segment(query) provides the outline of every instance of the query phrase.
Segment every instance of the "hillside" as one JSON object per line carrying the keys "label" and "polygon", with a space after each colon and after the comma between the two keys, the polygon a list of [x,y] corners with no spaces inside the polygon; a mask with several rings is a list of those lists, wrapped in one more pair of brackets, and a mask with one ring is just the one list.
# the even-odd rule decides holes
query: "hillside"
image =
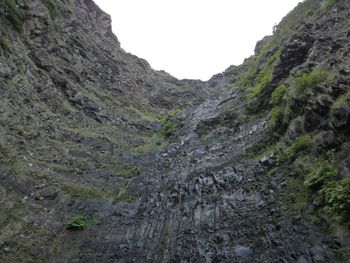
{"label": "hillside", "polygon": [[305,0],[289,13],[274,30],[274,35],[266,37],[257,43],[254,55],[239,66],[234,66],[204,82],[197,80],[178,80],[165,72],[153,70],[146,61],[122,50],[118,40],[111,30],[111,19],[91,0],[0,0],[0,262],[333,262],[347,262],[350,257],[349,219],[350,215],[350,56],[350,3],[346,0]]}

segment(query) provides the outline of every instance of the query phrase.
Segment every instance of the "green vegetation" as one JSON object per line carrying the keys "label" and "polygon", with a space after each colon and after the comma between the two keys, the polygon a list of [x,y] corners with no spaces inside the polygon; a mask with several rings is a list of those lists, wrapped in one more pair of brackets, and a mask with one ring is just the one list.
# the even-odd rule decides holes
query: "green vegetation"
{"label": "green vegetation", "polygon": [[95,199],[103,198],[108,199],[109,199],[111,195],[111,193],[107,191],[103,190],[90,188],[81,186],[74,185],[76,186],[70,186],[66,185],[61,188],[62,191],[67,194],[75,198]]}
{"label": "green vegetation", "polygon": [[75,215],[69,220],[68,225],[68,229],[75,230],[84,230],[87,226],[89,222],[89,221],[86,216],[80,215]]}
{"label": "green vegetation", "polygon": [[337,166],[334,155],[332,158],[320,158],[312,165],[308,169],[306,177],[304,183],[316,197],[320,198],[324,202],[324,206],[329,208],[331,212],[341,215],[343,217],[349,216],[350,202],[350,179],[348,178],[343,179],[337,178]]}
{"label": "green vegetation", "polygon": [[336,170],[335,166],[330,163],[323,160],[319,160],[314,167],[311,172],[310,170],[304,183],[307,187],[308,187],[314,191],[317,191],[321,189],[323,185],[324,185],[329,181],[336,176]]}
{"label": "green vegetation", "polygon": [[94,219],[90,219],[86,216],[82,215],[74,215],[68,222],[68,226],[67,228],[71,230],[82,230],[86,229],[89,224],[95,224],[98,222]]}
{"label": "green vegetation", "polygon": [[16,156],[16,152],[13,146],[10,145],[2,139],[0,139],[0,164],[13,164],[15,161]]}
{"label": "green vegetation", "polygon": [[345,218],[349,215],[350,203],[350,183],[349,179],[346,179],[337,181],[333,179],[333,180],[327,183],[321,188],[320,193],[320,194],[324,196],[325,201],[326,205],[330,206],[331,211],[340,214]]}
{"label": "green vegetation", "polygon": [[169,137],[170,136],[180,127],[181,123],[182,122],[177,119],[165,119],[167,120],[163,121],[161,131],[160,131],[165,137]]}
{"label": "green vegetation", "polygon": [[309,134],[305,134],[300,136],[289,146],[278,156],[278,161],[279,163],[284,162],[290,160],[292,160],[297,154],[298,153],[307,149],[310,148],[313,142],[313,138]]}
{"label": "green vegetation", "polygon": [[270,82],[272,73],[270,69],[267,68],[267,69],[261,72],[256,79],[256,83],[257,83],[254,89],[249,93],[248,94],[248,98],[252,98],[258,96],[266,87]]}
{"label": "green vegetation", "polygon": [[275,106],[271,111],[271,123],[273,127],[274,127],[278,125],[282,122],[284,114],[284,111],[282,107],[280,106]]}
{"label": "green vegetation", "polygon": [[127,178],[138,176],[140,175],[140,171],[138,167],[134,165],[130,164],[126,164],[128,165],[124,165],[121,169],[120,168],[116,174],[116,176],[123,177],[129,177]]}
{"label": "green vegetation", "polygon": [[[264,70],[259,73],[254,82],[256,83],[255,88],[249,92],[247,96],[249,99],[257,96],[261,94],[262,92],[268,85],[271,81],[273,70],[280,57],[280,51],[277,51],[272,55],[266,63],[265,68]],[[255,68],[258,65],[254,65]]]}
{"label": "green vegetation", "polygon": [[286,86],[282,84],[283,85],[280,85],[275,89],[271,95],[269,103],[272,105],[279,105],[282,101],[282,99],[286,92]]}
{"label": "green vegetation", "polygon": [[136,197],[132,196],[133,195],[128,194],[127,190],[123,187],[120,187],[118,191],[118,193],[114,200],[114,202],[127,202],[125,203],[130,202],[132,202],[136,200]]}
{"label": "green vegetation", "polygon": [[10,44],[7,38],[2,36],[0,38],[0,47],[4,50],[8,50],[10,46]]}
{"label": "green vegetation", "polygon": [[347,93],[343,95],[338,97],[334,103],[331,110],[340,108],[346,105],[350,102],[350,91],[347,92]]}
{"label": "green vegetation", "polygon": [[12,25],[18,32],[22,32],[23,28],[23,15],[21,11],[19,10],[18,9],[14,0],[1,0],[0,3],[0,9],[5,15],[5,16]]}
{"label": "green vegetation", "polygon": [[318,85],[327,80],[329,73],[325,71],[321,70],[315,70],[308,74],[304,74],[301,76],[294,79],[293,87],[295,90],[297,95],[300,95],[304,94],[307,89],[313,89]]}
{"label": "green vegetation", "polygon": [[323,6],[325,10],[329,9],[335,5],[337,0],[324,0]]}
{"label": "green vegetation", "polygon": [[46,7],[48,9],[51,20],[53,20],[57,17],[59,13],[58,9],[57,0],[41,0],[41,1]]}

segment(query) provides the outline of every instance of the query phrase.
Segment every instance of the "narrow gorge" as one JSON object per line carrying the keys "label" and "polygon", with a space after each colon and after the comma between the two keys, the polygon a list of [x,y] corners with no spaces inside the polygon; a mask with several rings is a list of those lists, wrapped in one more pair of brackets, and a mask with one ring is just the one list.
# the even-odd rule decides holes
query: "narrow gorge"
{"label": "narrow gorge", "polygon": [[291,263],[350,262],[350,2],[346,0],[305,0],[284,17],[271,36],[267,36],[257,43],[254,55],[246,59],[242,65],[232,66],[207,81],[177,79],[165,72],[153,70],[146,61],[124,51],[111,28],[111,18],[91,0],[0,0],[0,262],[8,263],[29,262],[166,262],[197,263],[242,262]]}

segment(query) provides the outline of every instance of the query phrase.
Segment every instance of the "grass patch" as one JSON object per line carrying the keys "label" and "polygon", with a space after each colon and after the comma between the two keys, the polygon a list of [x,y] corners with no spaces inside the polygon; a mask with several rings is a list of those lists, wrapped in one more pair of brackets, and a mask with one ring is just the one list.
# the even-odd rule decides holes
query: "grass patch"
{"label": "grass patch", "polygon": [[277,159],[279,163],[286,162],[286,161],[294,159],[296,155],[300,152],[305,150],[311,147],[313,142],[313,139],[311,135],[307,134],[300,136],[278,156],[278,159]]}
{"label": "grass patch", "polygon": [[332,109],[335,109],[340,108],[347,105],[350,101],[350,91],[347,92],[347,93],[343,95],[338,97],[334,103],[332,107]]}
{"label": "grass patch", "polygon": [[140,175],[140,170],[137,166],[130,164],[126,164],[128,165],[124,165],[116,174],[116,176],[121,177],[126,177],[128,178],[138,176]]}
{"label": "grass patch", "polygon": [[0,140],[0,164],[8,164],[6,165],[12,164],[16,161],[16,157],[17,153],[13,146],[9,145],[8,143],[3,140]]}
{"label": "grass patch", "polygon": [[8,50],[10,48],[10,44],[7,38],[3,36],[1,36],[0,39],[0,47],[4,50]]}
{"label": "grass patch", "polygon": [[90,188],[86,187],[78,186],[70,186],[66,185],[61,188],[62,191],[67,194],[75,198],[90,199],[97,199],[104,198],[109,200],[111,195],[112,194],[105,190],[103,190]]}
{"label": "grass patch", "polygon": [[337,0],[324,0],[323,4],[323,8],[327,10],[331,8],[336,4]]}
{"label": "grass patch", "polygon": [[161,137],[159,133],[156,133],[151,136],[147,137],[144,138],[145,142],[143,145],[136,147],[132,148],[131,151],[133,154],[138,155],[146,153],[151,152],[160,148],[164,145],[165,141],[163,136],[162,135]]}
{"label": "grass patch", "polygon": [[68,221],[67,228],[71,230],[82,230],[86,229],[88,225],[95,224],[97,224],[97,221],[94,219],[90,219],[86,216],[82,215],[75,215]]}
{"label": "grass patch", "polygon": [[271,111],[271,125],[274,127],[278,126],[282,122],[284,115],[284,109],[280,106],[275,106]]}
{"label": "grass patch", "polygon": [[283,85],[280,85],[275,89],[271,95],[269,103],[272,105],[279,105],[282,101],[282,99],[286,92],[286,86],[282,84]]}
{"label": "grass patch", "polygon": [[41,0],[41,1],[45,6],[48,10],[51,20],[54,20],[59,14],[58,6],[57,4],[57,0]]}
{"label": "grass patch", "polygon": [[118,191],[118,193],[113,201],[117,203],[122,202],[126,202],[126,203],[135,201],[136,199],[137,198],[129,194],[128,193],[126,189],[122,187],[120,187]]}
{"label": "grass patch", "polygon": [[272,55],[266,63],[264,67],[265,67],[265,69],[259,73],[255,80],[256,85],[254,89],[248,93],[247,97],[250,99],[255,97],[261,94],[264,89],[268,86],[271,81],[274,66],[279,59],[280,57],[280,51],[277,51]]}
{"label": "grass patch", "polygon": [[177,119],[166,119],[166,120],[162,122],[162,127],[160,131],[162,135],[166,136],[164,137],[169,137],[175,133],[181,125],[181,121]]}
{"label": "grass patch", "polygon": [[295,78],[293,82],[293,87],[295,90],[297,95],[299,96],[303,94],[309,89],[313,89],[318,85],[327,80],[329,73],[325,71],[321,70],[315,70],[308,74],[304,74],[300,76]]}
{"label": "grass patch", "polygon": [[23,31],[23,16],[22,12],[18,9],[14,0],[1,0],[0,3],[0,9],[7,19],[12,25],[15,29],[16,31],[21,32]]}

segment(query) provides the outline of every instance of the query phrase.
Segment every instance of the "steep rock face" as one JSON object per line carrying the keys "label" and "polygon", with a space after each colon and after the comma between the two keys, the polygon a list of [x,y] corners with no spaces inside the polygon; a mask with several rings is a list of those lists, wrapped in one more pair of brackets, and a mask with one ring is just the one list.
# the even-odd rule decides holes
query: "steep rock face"
{"label": "steep rock face", "polygon": [[0,97],[0,151],[1,235],[0,239],[1,259],[6,258],[5,262],[18,262],[30,255],[33,260],[45,260],[45,254],[51,254],[55,246],[53,237],[67,226],[69,219],[80,212],[79,206],[108,208],[120,199],[131,199],[126,190],[129,176],[139,174],[135,156],[160,147],[165,142],[164,137],[159,131],[161,127],[160,121],[169,111],[200,104],[211,92],[204,82],[193,80],[178,80],[164,72],[154,71],[146,61],[123,51],[116,37],[112,32],[110,18],[91,0],[72,1],[30,0],[20,1],[6,0],[0,2]]}
{"label": "steep rock face", "polygon": [[[334,219],[345,215],[350,203],[349,180],[349,81],[348,54],[349,2],[344,0],[334,1],[306,0],[281,21],[274,35],[266,38],[257,45],[256,54],[239,67],[232,66],[207,82],[192,80],[177,80],[166,73],[152,70],[147,62],[123,51],[111,30],[110,17],[100,10],[92,0],[6,0],[0,2],[1,21],[0,56],[0,261],[9,262],[31,261],[36,262],[344,262],[349,256],[350,239],[347,230]],[[335,148],[335,156],[324,158],[325,150]],[[333,227],[338,231],[322,232],[318,226]]]}

